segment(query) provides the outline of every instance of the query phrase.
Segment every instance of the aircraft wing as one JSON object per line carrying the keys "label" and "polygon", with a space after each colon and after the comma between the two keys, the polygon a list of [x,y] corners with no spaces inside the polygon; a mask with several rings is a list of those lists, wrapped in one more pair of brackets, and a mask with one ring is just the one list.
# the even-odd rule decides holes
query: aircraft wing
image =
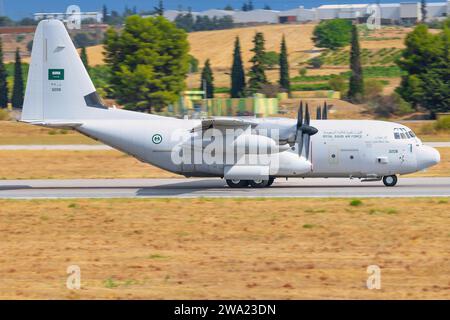
{"label": "aircraft wing", "polygon": [[210,118],[202,119],[201,124],[193,128],[191,132],[204,131],[214,128],[219,130],[234,129],[244,129],[250,127],[254,127],[259,124],[252,119],[237,118],[231,117],[216,117],[214,118]]}

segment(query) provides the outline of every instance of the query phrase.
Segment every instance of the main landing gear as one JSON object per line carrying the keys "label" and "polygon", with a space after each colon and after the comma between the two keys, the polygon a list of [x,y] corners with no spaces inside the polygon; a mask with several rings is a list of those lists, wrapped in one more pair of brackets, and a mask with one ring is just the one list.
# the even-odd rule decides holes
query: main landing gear
{"label": "main landing gear", "polygon": [[386,187],[393,187],[397,184],[398,180],[397,176],[395,175],[390,175],[392,176],[387,176],[383,177],[383,182]]}
{"label": "main landing gear", "polygon": [[273,183],[275,179],[276,178],[271,178],[268,180],[264,180],[260,179],[256,180],[226,180],[226,182],[230,188],[245,188],[249,186],[252,188],[263,188],[270,187]]}

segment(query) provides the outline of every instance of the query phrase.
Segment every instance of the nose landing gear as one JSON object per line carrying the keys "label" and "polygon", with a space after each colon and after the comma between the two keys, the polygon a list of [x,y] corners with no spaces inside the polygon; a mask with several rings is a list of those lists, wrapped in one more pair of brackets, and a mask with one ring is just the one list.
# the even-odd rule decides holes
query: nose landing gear
{"label": "nose landing gear", "polygon": [[390,175],[392,176],[387,176],[383,177],[383,182],[386,187],[393,187],[397,184],[398,180],[397,176],[395,175]]}

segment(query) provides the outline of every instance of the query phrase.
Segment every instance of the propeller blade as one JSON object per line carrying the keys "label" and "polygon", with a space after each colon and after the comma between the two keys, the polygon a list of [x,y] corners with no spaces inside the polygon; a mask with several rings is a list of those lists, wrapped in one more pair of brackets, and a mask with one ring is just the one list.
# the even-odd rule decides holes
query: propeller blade
{"label": "propeller blade", "polygon": [[321,108],[319,105],[316,110],[316,118],[317,120],[321,120],[322,116],[321,115]]}
{"label": "propeller blade", "polygon": [[306,105],[305,120],[304,124],[305,123],[308,127],[310,123],[310,118],[309,107],[307,103]]}
{"label": "propeller blade", "polygon": [[325,101],[322,114],[322,118],[323,120],[327,120],[328,118],[328,107],[326,101]]}
{"label": "propeller blade", "polygon": [[303,122],[303,104],[304,103],[300,102],[300,106],[298,111],[297,120],[297,127],[298,129],[302,126]]}
{"label": "propeller blade", "polygon": [[297,141],[298,148],[297,152],[298,150],[298,155],[301,156],[302,154],[303,148],[303,144],[304,136],[305,136],[302,132],[300,136],[300,137]]}
{"label": "propeller blade", "polygon": [[304,136],[304,140],[303,145],[305,149],[305,157],[308,161],[309,159],[309,155],[310,147],[309,149],[310,143],[310,135],[306,134]]}

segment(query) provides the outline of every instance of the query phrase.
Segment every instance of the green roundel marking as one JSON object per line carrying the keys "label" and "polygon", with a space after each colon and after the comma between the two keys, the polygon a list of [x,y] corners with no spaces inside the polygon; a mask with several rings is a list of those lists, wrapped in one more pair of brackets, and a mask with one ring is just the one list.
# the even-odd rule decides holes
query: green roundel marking
{"label": "green roundel marking", "polygon": [[159,144],[161,143],[163,139],[161,135],[159,134],[155,134],[154,136],[153,134],[152,141],[155,144]]}

